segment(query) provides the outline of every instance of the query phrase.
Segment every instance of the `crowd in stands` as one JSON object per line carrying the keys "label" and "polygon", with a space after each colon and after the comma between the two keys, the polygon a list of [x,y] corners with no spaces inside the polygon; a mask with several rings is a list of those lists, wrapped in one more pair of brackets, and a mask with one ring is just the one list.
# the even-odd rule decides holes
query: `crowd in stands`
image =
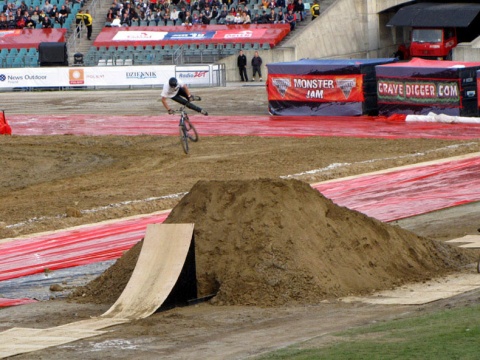
{"label": "crowd in stands", "polygon": [[[113,27],[149,25],[153,23],[157,26],[174,26],[179,25],[188,26],[198,24],[208,25],[213,24],[270,24],[285,23],[290,24],[291,31],[295,29],[295,24],[299,21],[304,21],[307,14],[303,0],[171,0],[151,0],[137,1],[132,3],[128,0],[123,1],[114,0],[106,16],[105,26]],[[250,5],[249,1],[259,1]]]}
{"label": "crowd in stands", "polygon": [[17,6],[15,2],[8,3],[3,6],[3,10],[0,14],[0,30],[11,29],[19,29],[28,28],[32,29],[39,28],[53,28],[57,23],[59,27],[63,27],[65,20],[71,12],[72,3],[82,3],[83,0],[67,0],[60,6],[55,4],[51,4],[49,0],[45,0],[44,5],[29,6],[23,1]]}

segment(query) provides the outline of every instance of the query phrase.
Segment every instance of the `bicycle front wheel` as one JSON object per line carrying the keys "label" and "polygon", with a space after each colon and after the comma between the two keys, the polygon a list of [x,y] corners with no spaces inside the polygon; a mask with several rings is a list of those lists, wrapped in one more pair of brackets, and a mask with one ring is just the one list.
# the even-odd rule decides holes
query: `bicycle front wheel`
{"label": "bicycle front wheel", "polygon": [[180,125],[179,128],[180,136],[180,140],[184,153],[187,154],[189,153],[189,146],[188,141],[189,137],[188,136],[188,132],[185,127],[185,125]]}
{"label": "bicycle front wheel", "polygon": [[188,137],[191,141],[196,142],[199,140],[199,137],[196,129],[190,121],[188,117],[186,117],[184,121],[185,123],[186,132]]}

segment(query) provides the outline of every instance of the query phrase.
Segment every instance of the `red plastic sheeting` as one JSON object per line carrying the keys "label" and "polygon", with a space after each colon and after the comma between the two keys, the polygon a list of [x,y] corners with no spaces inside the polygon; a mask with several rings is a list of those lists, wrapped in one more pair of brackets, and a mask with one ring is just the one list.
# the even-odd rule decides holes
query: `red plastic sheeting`
{"label": "red plastic sheeting", "polygon": [[480,201],[480,157],[476,157],[440,163],[389,172],[385,174],[367,175],[354,179],[332,182],[325,184],[317,184],[313,186],[325,196],[333,200],[336,204],[353,209],[385,222],[396,220],[468,203]]}
{"label": "red plastic sheeting", "polygon": [[64,42],[67,29],[60,28],[38,29],[27,29],[13,29],[0,31],[0,48],[12,49],[13,48],[38,48],[39,43],[44,42]]}
{"label": "red plastic sheeting", "polygon": [[[227,135],[250,136],[289,136],[296,137],[319,136],[383,138],[391,139],[400,138],[431,138],[456,140],[480,139],[480,124],[411,123],[395,120],[391,121],[381,117],[331,117],[233,116],[226,117],[214,116],[191,115],[191,119],[201,136]],[[61,135],[65,134],[82,135],[178,135],[178,117],[168,115],[160,116],[113,116],[91,115],[10,115],[9,120],[13,135]]]}
{"label": "red plastic sheeting", "polygon": [[[478,173],[480,166],[480,157],[474,157],[389,172],[382,174],[362,176],[354,179],[333,181],[323,184],[317,184],[313,186],[336,203],[364,213],[383,221],[389,221],[471,202],[480,201],[480,177]],[[162,223],[168,215],[168,211],[163,213],[119,221],[80,227],[76,229],[47,234],[0,244],[0,281],[42,272],[47,268],[53,270],[119,258],[125,251],[143,238],[147,223]]]}
{"label": "red plastic sheeting", "polygon": [[140,46],[144,47],[148,45],[180,45],[192,43],[197,44],[201,43],[206,44],[210,43],[215,44],[240,43],[268,43],[272,47],[278,44],[290,31],[290,26],[287,24],[245,24],[241,25],[194,25],[186,27],[184,26],[145,26],[123,27],[104,27],[93,43],[95,47],[105,46]]}
{"label": "red plastic sheeting", "polygon": [[0,245],[0,281],[40,273],[46,269],[53,270],[72,267],[119,258],[123,253],[143,238],[148,223],[160,223],[164,221],[169,212],[157,214],[105,224],[96,224],[79,228],[41,235],[19,240],[13,240]]}
{"label": "red plastic sheeting", "polygon": [[14,299],[0,298],[0,308],[3,307],[15,306],[20,305],[37,302],[36,300],[32,299],[24,298],[18,299]]}

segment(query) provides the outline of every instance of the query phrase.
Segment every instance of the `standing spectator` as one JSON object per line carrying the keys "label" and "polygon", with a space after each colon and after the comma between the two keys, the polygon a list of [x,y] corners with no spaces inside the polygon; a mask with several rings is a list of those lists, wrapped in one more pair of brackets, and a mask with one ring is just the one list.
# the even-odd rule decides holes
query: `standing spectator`
{"label": "standing spectator", "polygon": [[256,73],[258,73],[259,79],[259,81],[262,81],[261,64],[262,66],[262,58],[259,56],[258,51],[255,51],[254,56],[251,61],[251,64],[253,69],[252,82],[255,81],[255,77]]}
{"label": "standing spectator", "polygon": [[241,78],[242,83],[243,81],[247,82],[248,80],[247,72],[246,69],[247,63],[247,59],[243,52],[243,50],[240,50],[239,53],[237,60],[237,65],[239,69],[239,73]]}
{"label": "standing spectator", "polygon": [[89,10],[86,10],[84,16],[84,21],[85,25],[87,28],[87,39],[90,40],[91,40],[92,33],[93,27],[93,21],[92,17],[89,12]]}
{"label": "standing spectator", "polygon": [[320,5],[318,4],[318,0],[314,0],[314,2],[310,9],[311,14],[312,16],[312,20],[315,20],[320,14]]}

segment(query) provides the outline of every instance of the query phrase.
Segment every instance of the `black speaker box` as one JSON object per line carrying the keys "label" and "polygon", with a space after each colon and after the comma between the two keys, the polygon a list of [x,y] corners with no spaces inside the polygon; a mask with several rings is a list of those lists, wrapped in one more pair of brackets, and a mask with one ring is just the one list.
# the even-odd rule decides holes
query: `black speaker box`
{"label": "black speaker box", "polygon": [[39,56],[39,60],[40,66],[68,66],[67,46],[65,42],[41,42],[38,48]]}

